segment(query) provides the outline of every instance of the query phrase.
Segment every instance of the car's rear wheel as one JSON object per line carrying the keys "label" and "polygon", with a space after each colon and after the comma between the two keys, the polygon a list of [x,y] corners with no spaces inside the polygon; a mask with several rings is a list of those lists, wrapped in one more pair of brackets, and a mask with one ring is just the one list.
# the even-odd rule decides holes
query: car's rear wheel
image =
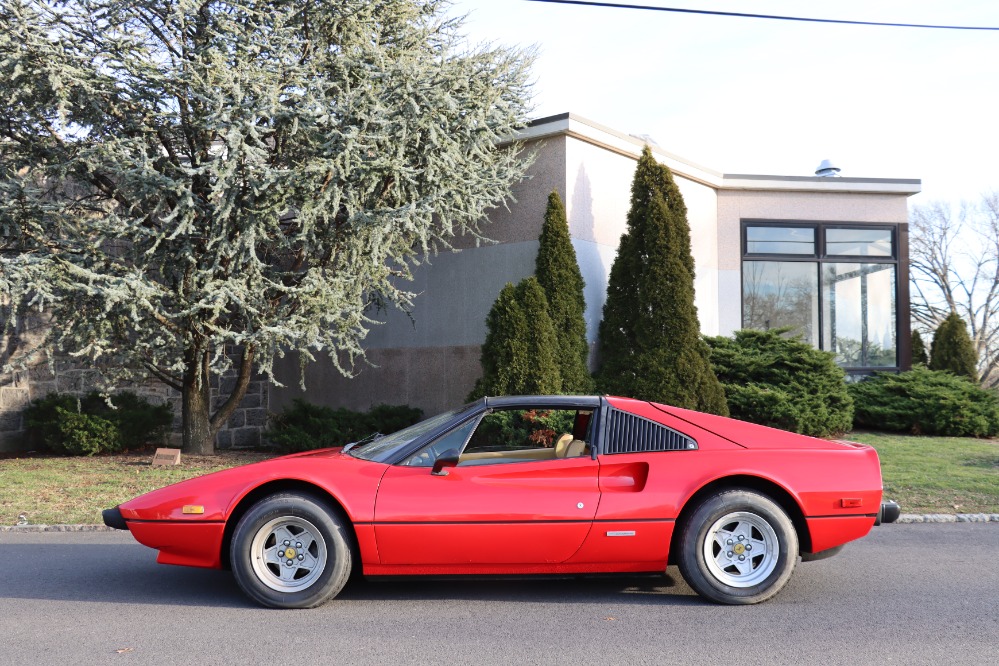
{"label": "car's rear wheel", "polygon": [[701,595],[714,601],[727,604],[752,604],[761,602],[777,594],[788,581],[796,564],[798,553],[798,538],[791,520],[780,506],[766,496],[750,490],[728,490],[710,496],[697,506],[682,528],[679,563],[681,573],[690,586]]}
{"label": "car's rear wheel", "polygon": [[352,569],[352,552],[349,541],[351,533],[344,520],[322,500],[307,494],[279,493],[265,498],[254,504],[240,520],[233,535],[230,559],[234,575],[242,590],[252,599],[265,606],[279,608],[309,608],[317,606],[336,596],[346,583]]}

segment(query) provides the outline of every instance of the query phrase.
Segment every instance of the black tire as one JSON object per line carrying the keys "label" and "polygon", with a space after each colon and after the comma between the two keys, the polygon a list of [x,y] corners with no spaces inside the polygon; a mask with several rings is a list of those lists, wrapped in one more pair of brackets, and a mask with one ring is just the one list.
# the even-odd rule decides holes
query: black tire
{"label": "black tire", "polygon": [[751,490],[734,489],[720,492],[703,500],[684,523],[679,544],[680,551],[678,561],[680,571],[687,583],[701,596],[722,604],[741,605],[760,603],[776,595],[786,584],[793,572],[798,556],[798,537],[791,520],[780,506],[766,496]]}
{"label": "black tire", "polygon": [[264,606],[276,608],[311,608],[322,604],[336,596],[346,584],[352,569],[352,534],[345,520],[325,502],[314,496],[302,493],[280,493],[264,498],[253,505],[239,521],[233,535],[230,558],[232,570],[240,587],[251,599]]}

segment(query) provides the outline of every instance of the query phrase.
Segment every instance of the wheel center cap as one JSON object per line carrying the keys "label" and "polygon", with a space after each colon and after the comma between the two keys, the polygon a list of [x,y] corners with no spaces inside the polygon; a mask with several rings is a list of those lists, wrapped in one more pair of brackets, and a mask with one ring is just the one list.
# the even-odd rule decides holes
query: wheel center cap
{"label": "wheel center cap", "polygon": [[733,550],[734,552],[739,555],[743,554],[745,551],[745,546],[741,543],[734,545]]}
{"label": "wheel center cap", "polygon": [[296,550],[290,547],[286,549],[284,553],[284,557],[291,559],[295,557],[296,555]]}

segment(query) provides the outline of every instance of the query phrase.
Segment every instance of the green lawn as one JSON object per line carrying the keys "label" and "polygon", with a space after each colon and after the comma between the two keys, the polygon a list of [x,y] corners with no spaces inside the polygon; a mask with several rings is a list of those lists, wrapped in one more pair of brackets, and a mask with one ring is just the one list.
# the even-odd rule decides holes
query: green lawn
{"label": "green lawn", "polygon": [[[100,512],[144,492],[181,480],[269,457],[260,453],[228,453],[215,456],[182,456],[182,465],[175,467],[151,467],[152,451],[114,456],[87,457],[33,457],[0,459],[0,525],[14,525],[20,513],[26,514],[30,524],[97,524],[101,522]],[[868,433],[851,433],[845,438],[873,445],[878,450],[882,464],[886,496],[899,502],[904,513],[999,513],[999,440],[905,436]]]}
{"label": "green lawn", "polygon": [[886,497],[898,501],[904,513],[999,513],[999,440],[963,438],[909,436],[857,432],[848,434],[845,438],[871,445],[878,451],[881,462]]}

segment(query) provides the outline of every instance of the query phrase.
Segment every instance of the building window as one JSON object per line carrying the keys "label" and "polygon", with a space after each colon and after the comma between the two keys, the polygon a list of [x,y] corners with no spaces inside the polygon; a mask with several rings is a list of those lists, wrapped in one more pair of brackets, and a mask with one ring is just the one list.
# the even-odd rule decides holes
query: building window
{"label": "building window", "polygon": [[838,363],[847,369],[887,368],[898,367],[898,284],[898,258],[896,229],[891,226],[755,222],[743,222],[743,251],[742,280],[743,328],[768,329],[786,327],[817,348],[834,352]]}

